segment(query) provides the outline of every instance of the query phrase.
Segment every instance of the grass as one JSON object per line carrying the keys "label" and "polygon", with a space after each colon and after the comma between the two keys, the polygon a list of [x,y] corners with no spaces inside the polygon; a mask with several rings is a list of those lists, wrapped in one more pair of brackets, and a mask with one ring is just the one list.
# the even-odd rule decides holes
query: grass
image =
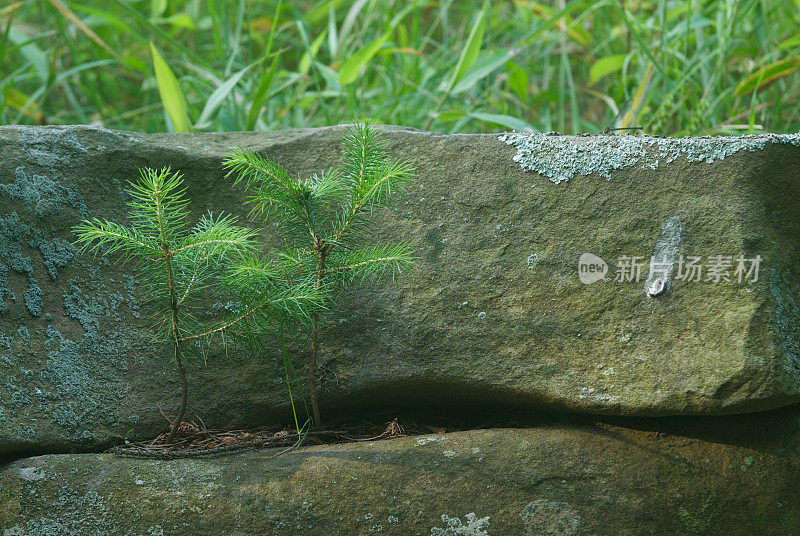
{"label": "grass", "polygon": [[0,124],[60,124],[93,123],[113,128],[151,132],[170,130],[264,130],[336,124],[369,117],[387,123],[447,132],[486,132],[530,129],[568,133],[597,132],[608,126],[641,126],[648,134],[672,136],[800,131],[800,7],[797,0],[607,0],[497,1],[441,0],[207,1],[42,0],[12,3],[0,10]]}

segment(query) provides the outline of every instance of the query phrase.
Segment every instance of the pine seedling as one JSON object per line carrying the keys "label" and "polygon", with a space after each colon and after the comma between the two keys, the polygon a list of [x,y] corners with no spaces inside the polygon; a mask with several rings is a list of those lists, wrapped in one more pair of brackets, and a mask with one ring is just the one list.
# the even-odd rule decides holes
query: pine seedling
{"label": "pine seedling", "polygon": [[304,292],[307,288],[285,287],[277,280],[248,296],[248,306],[234,316],[210,323],[199,319],[203,304],[200,298],[211,293],[222,277],[236,277],[236,273],[226,271],[230,259],[242,257],[252,252],[256,246],[255,232],[236,225],[236,219],[229,215],[203,215],[194,227],[188,228],[189,205],[181,175],[164,168],[159,170],[143,169],[137,182],[131,182],[128,226],[101,219],[85,220],[73,229],[84,252],[107,255],[118,254],[118,261],[132,264],[140,276],[139,280],[145,298],[155,304],[154,341],[170,345],[181,385],[180,405],[166,441],[172,443],[185,416],[188,387],[183,361],[199,348],[203,348],[220,338],[225,345],[225,334],[254,319],[262,323],[272,321],[288,313],[311,318],[309,311],[321,305],[321,301],[315,293]]}
{"label": "pine seedling", "polygon": [[[283,232],[289,248],[279,255],[284,270],[296,277],[312,281],[315,288],[328,295],[328,305],[336,299],[337,291],[350,284],[391,274],[393,278],[402,268],[413,263],[412,251],[407,243],[377,244],[368,241],[375,224],[369,217],[377,207],[390,205],[409,187],[415,175],[413,168],[409,163],[389,157],[386,143],[377,127],[368,122],[351,126],[345,135],[343,160],[341,170],[330,170],[307,179],[294,180],[278,162],[245,148],[234,149],[225,159],[224,165],[237,183],[244,181],[252,208],[251,216],[260,217],[266,222],[275,222]],[[307,365],[310,404],[312,408],[314,427],[322,425],[318,399],[320,385],[318,356],[319,348],[319,310],[312,312],[311,322],[305,325],[311,342]]]}

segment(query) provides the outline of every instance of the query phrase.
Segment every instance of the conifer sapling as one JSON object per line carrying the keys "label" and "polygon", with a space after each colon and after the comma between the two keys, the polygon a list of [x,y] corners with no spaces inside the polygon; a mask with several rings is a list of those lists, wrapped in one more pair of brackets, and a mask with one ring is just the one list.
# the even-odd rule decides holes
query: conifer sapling
{"label": "conifer sapling", "polygon": [[310,312],[321,305],[321,298],[306,287],[282,285],[280,281],[271,281],[271,286],[249,295],[248,306],[231,318],[225,318],[210,324],[199,315],[204,305],[200,297],[210,294],[222,277],[236,277],[236,273],[229,270],[228,264],[232,258],[246,257],[256,247],[255,232],[236,225],[236,218],[229,216],[205,214],[194,227],[188,229],[189,204],[180,174],[164,168],[159,170],[143,169],[137,182],[131,182],[128,226],[97,219],[84,221],[73,229],[83,250],[106,255],[118,253],[121,261],[135,265],[144,297],[155,304],[155,340],[170,345],[181,384],[180,405],[166,442],[172,443],[185,416],[188,387],[183,361],[199,348],[205,347],[219,337],[225,344],[225,334],[252,319],[258,319],[262,323],[293,315],[310,319]]}
{"label": "conifer sapling", "polygon": [[[368,218],[376,208],[392,204],[410,186],[415,172],[409,163],[389,157],[387,147],[379,129],[368,122],[349,127],[344,139],[344,152],[341,170],[330,170],[306,179],[293,180],[278,162],[245,148],[234,149],[226,158],[224,164],[237,183],[244,180],[252,206],[251,215],[277,223],[291,248],[280,255],[285,270],[298,278],[310,279],[318,290],[328,295],[328,302],[335,300],[337,290],[351,283],[395,273],[413,262],[412,253],[407,243],[377,244],[368,242],[375,224]],[[312,313],[312,322],[307,325],[311,344],[308,362],[309,392],[314,425],[320,427],[321,421],[318,400],[320,385],[318,356],[319,350],[319,310]]]}

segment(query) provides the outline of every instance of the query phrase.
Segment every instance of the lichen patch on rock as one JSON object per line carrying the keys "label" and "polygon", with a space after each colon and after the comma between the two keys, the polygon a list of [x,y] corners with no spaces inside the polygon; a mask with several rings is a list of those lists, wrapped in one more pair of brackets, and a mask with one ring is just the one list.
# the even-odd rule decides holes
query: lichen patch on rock
{"label": "lichen patch on rock", "polygon": [[636,165],[653,169],[683,157],[689,162],[700,162],[711,164],[742,151],[758,151],[769,143],[788,144],[800,146],[800,134],[773,134],[732,137],[667,138],[661,137],[626,135],[603,136],[568,136],[528,133],[511,132],[500,135],[499,139],[517,149],[517,153],[513,158],[523,169],[541,174],[556,184],[570,180],[577,175],[584,176],[596,173],[610,181],[613,171]]}

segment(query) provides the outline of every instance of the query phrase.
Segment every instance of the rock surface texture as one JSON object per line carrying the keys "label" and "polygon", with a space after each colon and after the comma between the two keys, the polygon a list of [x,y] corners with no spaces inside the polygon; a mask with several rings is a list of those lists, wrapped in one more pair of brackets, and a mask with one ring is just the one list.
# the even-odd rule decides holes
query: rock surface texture
{"label": "rock surface texture", "polygon": [[[410,240],[420,261],[395,281],[349,292],[324,331],[321,357],[327,373],[321,407],[330,414],[365,408],[501,403],[521,407],[614,415],[717,415],[774,409],[800,400],[797,257],[800,228],[800,136],[676,140],[626,136],[572,137],[537,135],[441,135],[386,126],[389,151],[414,163],[420,179],[399,204],[376,215],[378,236],[387,241]],[[232,146],[252,147],[278,160],[296,177],[338,166],[344,127],[261,133],[136,134],[89,128],[0,127],[0,453],[93,450],[121,440],[152,437],[165,426],[156,406],[175,408],[178,382],[166,352],[149,344],[148,306],[140,301],[136,278],[112,259],[77,256],[70,228],[83,217],[125,219],[125,186],[141,167],[171,166],[185,174],[194,215],[223,210],[247,218],[246,193],[223,176],[221,158]],[[189,416],[200,415],[209,427],[257,426],[286,413],[287,399],[278,352],[256,354],[234,348],[191,366]],[[608,263],[605,277],[591,284],[581,283],[577,261],[587,252]],[[615,281],[617,263],[636,256],[645,263],[639,281]],[[678,259],[700,256],[701,281],[682,280]],[[677,264],[658,281],[648,277],[648,260],[656,254]],[[761,256],[759,276],[736,278],[737,258],[752,259]],[[730,257],[731,266],[719,282],[705,280],[716,256]],[[207,315],[219,315],[231,306],[226,297],[209,296]]]}
{"label": "rock surface texture", "polygon": [[731,417],[695,418],[690,423],[662,422],[636,430],[608,424],[554,425],[528,429],[478,430],[355,444],[309,447],[274,458],[275,451],[248,452],[219,458],[163,461],[120,459],[107,454],[48,455],[20,460],[0,469],[0,532],[11,536],[86,535],[120,536],[187,535],[368,536],[374,534],[405,536],[506,536],[659,535],[782,536],[800,533],[798,410],[794,409]]}

